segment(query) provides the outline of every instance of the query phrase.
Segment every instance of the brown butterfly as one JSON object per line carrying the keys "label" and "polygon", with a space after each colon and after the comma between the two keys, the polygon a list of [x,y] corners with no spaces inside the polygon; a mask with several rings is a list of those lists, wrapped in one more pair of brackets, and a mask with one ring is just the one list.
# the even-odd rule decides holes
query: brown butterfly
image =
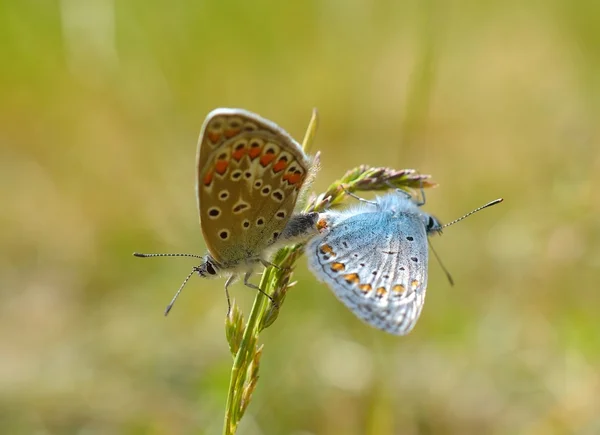
{"label": "brown butterfly", "polygon": [[257,263],[269,266],[268,253],[276,247],[306,239],[322,230],[318,213],[294,213],[294,209],[307,179],[313,176],[314,160],[305,154],[301,147],[289,134],[276,124],[244,109],[219,108],[209,113],[201,129],[196,158],[197,170],[196,187],[200,224],[208,252],[204,257],[193,254],[133,254],[142,257],[169,256],[190,256],[202,259],[202,263],[194,267],[166,309],[165,314],[169,312],[184,285],[194,272],[203,277],[228,276],[225,287],[229,308],[230,302],[227,288],[243,273],[244,284],[262,292],[258,287],[248,281]]}

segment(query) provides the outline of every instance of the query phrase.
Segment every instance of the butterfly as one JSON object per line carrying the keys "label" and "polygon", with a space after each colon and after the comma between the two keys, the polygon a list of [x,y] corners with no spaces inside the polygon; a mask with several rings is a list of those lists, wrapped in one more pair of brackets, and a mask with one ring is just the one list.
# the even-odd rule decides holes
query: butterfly
{"label": "butterfly", "polygon": [[428,236],[441,232],[443,228],[461,220],[473,213],[502,201],[502,199],[495,200],[446,225],[442,225],[438,219],[420,209],[424,202],[416,202],[402,190],[376,198],[374,202],[359,198],[362,203],[343,211],[327,211],[323,216],[327,230],[309,240],[305,250],[311,270],[316,277],[327,284],[338,298],[360,319],[374,327],[395,335],[405,335],[413,329],[421,313],[424,304],[428,277]]}
{"label": "butterfly", "polygon": [[273,122],[247,110],[232,108],[218,108],[208,114],[201,129],[196,156],[196,195],[201,229],[208,252],[204,257],[191,254],[133,254],[144,257],[165,256],[190,256],[203,259],[201,264],[193,268],[167,308],[165,314],[169,312],[183,287],[194,273],[209,278],[223,275],[227,276],[225,290],[229,308],[230,302],[228,287],[242,275],[245,285],[262,292],[260,288],[248,281],[258,263],[269,267],[268,254],[279,246],[296,243],[320,232],[323,228],[319,221],[319,213],[293,213],[307,179],[312,179],[316,164],[287,132]]}

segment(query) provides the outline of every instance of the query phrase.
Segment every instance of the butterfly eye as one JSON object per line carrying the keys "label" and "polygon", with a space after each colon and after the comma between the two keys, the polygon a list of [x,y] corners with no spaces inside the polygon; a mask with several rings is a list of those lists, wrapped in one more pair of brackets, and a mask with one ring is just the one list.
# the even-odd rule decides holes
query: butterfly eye
{"label": "butterfly eye", "polygon": [[427,233],[437,232],[441,232],[442,225],[440,223],[436,218],[432,216],[428,216],[427,219],[426,229]]}
{"label": "butterfly eye", "polygon": [[433,229],[433,228],[435,225],[435,221],[431,215],[428,219],[427,228],[428,231]]}
{"label": "butterfly eye", "polygon": [[206,265],[206,271],[211,275],[215,275],[216,273],[216,271],[212,264],[209,262],[207,262]]}

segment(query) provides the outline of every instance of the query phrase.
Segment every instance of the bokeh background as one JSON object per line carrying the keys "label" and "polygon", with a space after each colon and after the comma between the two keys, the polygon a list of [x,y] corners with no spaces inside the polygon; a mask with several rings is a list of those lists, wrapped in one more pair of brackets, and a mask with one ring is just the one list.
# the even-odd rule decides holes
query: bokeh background
{"label": "bokeh background", "polygon": [[[599,208],[600,148],[600,4],[597,0],[499,1],[395,1],[326,0],[316,2],[237,1],[161,2],[99,0],[21,1],[0,2],[0,284],[0,432],[8,434],[220,434],[231,360],[224,334],[225,300],[221,281],[192,279],[168,319],[162,317],[163,308],[195,262],[190,259],[136,259],[132,251],[204,253],[194,197],[195,142],[205,115],[215,107],[242,107],[272,119],[301,141],[313,107],[320,111],[320,125],[314,149],[322,151],[322,168],[313,189],[319,192],[348,169],[361,164],[415,169],[431,174],[440,187],[429,191],[425,208],[446,222],[500,195],[505,202],[445,231],[433,244],[457,283],[452,288],[432,258],[427,303],[416,329],[407,337],[390,337],[361,323],[298,261],[297,286],[289,293],[277,322],[260,336],[265,345],[258,387],[238,432],[244,434],[600,434]],[[238,284],[231,291],[247,315],[254,293]]]}

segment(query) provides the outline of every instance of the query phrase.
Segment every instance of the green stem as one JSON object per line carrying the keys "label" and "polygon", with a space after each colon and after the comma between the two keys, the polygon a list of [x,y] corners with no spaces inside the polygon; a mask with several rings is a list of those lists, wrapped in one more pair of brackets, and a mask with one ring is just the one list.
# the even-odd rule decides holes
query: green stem
{"label": "green stem", "polygon": [[[225,412],[223,432],[224,435],[234,435],[236,431],[239,418],[235,415],[240,404],[239,396],[242,392],[244,384],[246,380],[249,365],[252,358],[248,358],[248,355],[254,355],[254,349],[259,332],[259,326],[265,313],[265,298],[262,292],[257,292],[245,330],[238,350],[235,356],[231,374]],[[311,117],[302,145],[303,150],[307,151],[314,139],[317,126],[318,115],[314,108]],[[259,286],[261,290],[272,293],[271,288],[275,280],[272,279],[272,267],[266,269],[261,279]]]}
{"label": "green stem", "polygon": [[[237,351],[231,373],[228,395],[227,399],[223,433],[225,435],[234,435],[237,427],[237,422],[233,420],[235,408],[239,403],[236,396],[242,391],[236,386],[243,385],[247,374],[246,372],[248,365],[247,356],[253,351],[252,346],[254,346],[260,320],[264,311],[264,296],[261,292],[257,292],[243,336],[240,347]],[[268,269],[263,275],[259,285],[261,289],[265,289],[271,275]]]}

